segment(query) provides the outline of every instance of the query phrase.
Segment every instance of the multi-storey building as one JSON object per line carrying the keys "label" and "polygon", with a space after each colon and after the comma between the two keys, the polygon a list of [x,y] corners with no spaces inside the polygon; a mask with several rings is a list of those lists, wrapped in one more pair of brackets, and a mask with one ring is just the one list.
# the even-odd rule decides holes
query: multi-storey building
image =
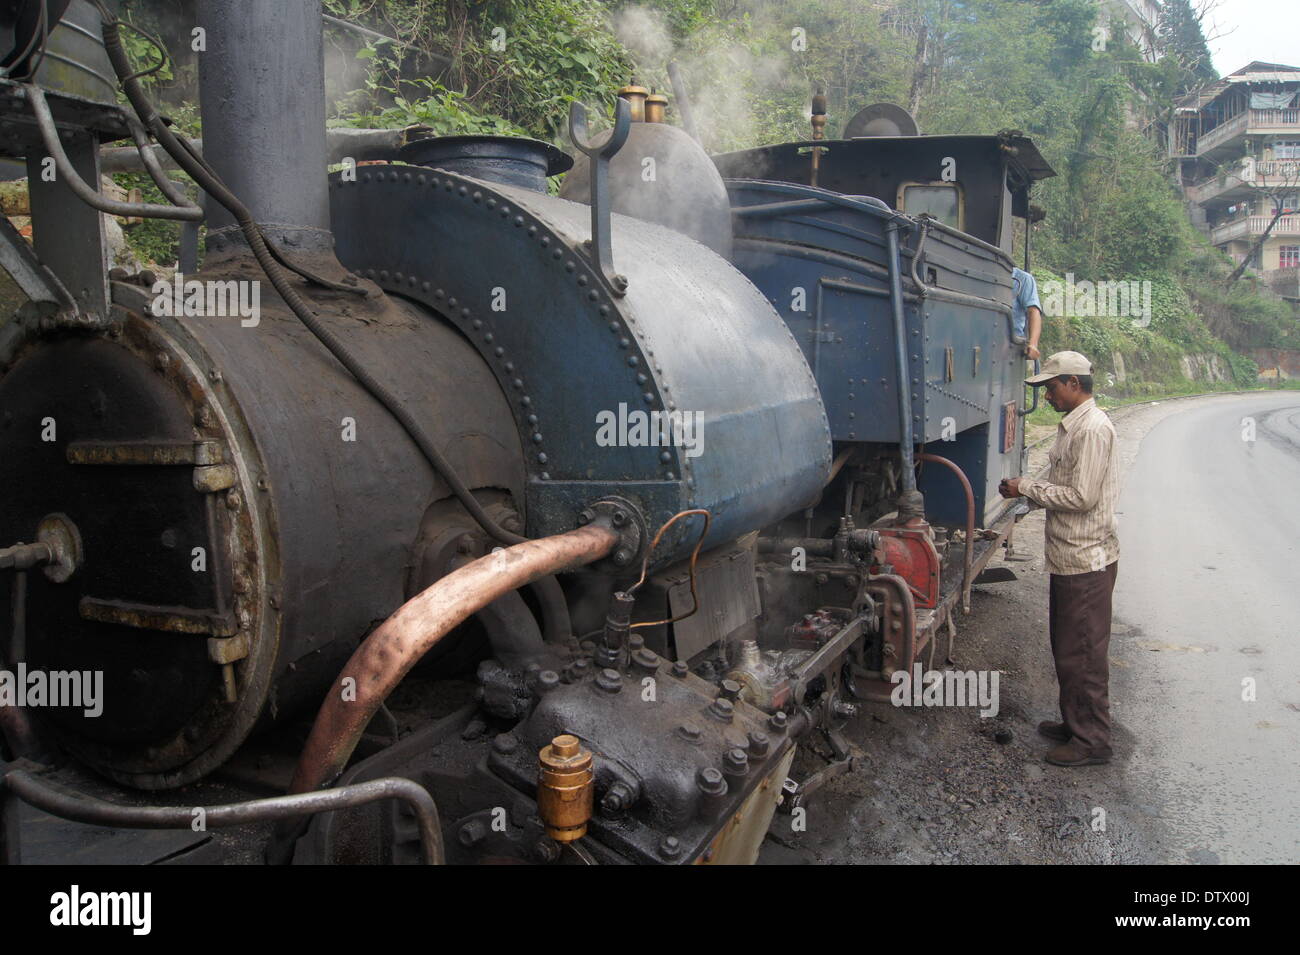
{"label": "multi-storey building", "polygon": [[1158,54],[1158,24],[1160,13],[1160,4],[1155,0],[1102,0],[1104,19],[1108,19],[1112,34],[1121,29],[1131,42],[1140,49],[1148,60],[1154,61]]}
{"label": "multi-storey building", "polygon": [[1191,95],[1178,104],[1169,143],[1174,157],[1180,161],[1184,189],[1194,220],[1216,246],[1240,263],[1244,259],[1279,295],[1300,300],[1300,67],[1255,61],[1199,93]]}

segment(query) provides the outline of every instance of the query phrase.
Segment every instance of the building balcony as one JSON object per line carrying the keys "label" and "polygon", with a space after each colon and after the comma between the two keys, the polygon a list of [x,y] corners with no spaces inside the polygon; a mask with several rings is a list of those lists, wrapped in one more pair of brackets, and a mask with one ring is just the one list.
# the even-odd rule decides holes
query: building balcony
{"label": "building balcony", "polygon": [[1204,204],[1217,200],[1227,202],[1238,201],[1246,198],[1255,190],[1288,187],[1300,187],[1300,160],[1281,160],[1259,161],[1248,158],[1232,169],[1226,169],[1220,174],[1203,180],[1187,187],[1185,193],[1188,199],[1199,204]]}
{"label": "building balcony", "polygon": [[[1217,246],[1233,240],[1251,239],[1264,233],[1273,217],[1269,215],[1245,216],[1213,227],[1210,232],[1211,242]],[[1280,217],[1270,233],[1270,237],[1300,236],[1300,213]]]}
{"label": "building balcony", "polygon": [[1295,134],[1300,132],[1300,109],[1248,109],[1211,130],[1200,135],[1196,147],[1197,156],[1202,157],[1223,149],[1239,136],[1246,135]]}

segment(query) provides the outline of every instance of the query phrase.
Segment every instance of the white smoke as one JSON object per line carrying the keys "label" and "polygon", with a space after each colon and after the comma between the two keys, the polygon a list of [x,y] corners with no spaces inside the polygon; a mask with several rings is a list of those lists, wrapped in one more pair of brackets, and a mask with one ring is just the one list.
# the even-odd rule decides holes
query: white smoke
{"label": "white smoke", "polygon": [[[675,61],[686,83],[697,130],[709,151],[722,151],[755,144],[762,129],[755,114],[765,94],[794,90],[811,95],[811,84],[789,53],[756,54],[738,40],[702,32],[675,43],[666,18],[658,11],[635,5],[621,9],[611,17],[611,29],[632,54],[638,66],[637,81],[669,95],[669,121],[681,122],[666,71],[667,64]],[[752,13],[757,16],[771,13],[756,5]]]}
{"label": "white smoke", "polygon": [[667,25],[660,12],[639,6],[630,6],[617,11],[611,19],[611,26],[616,36],[633,54],[639,65],[662,70],[674,52],[675,46]]}

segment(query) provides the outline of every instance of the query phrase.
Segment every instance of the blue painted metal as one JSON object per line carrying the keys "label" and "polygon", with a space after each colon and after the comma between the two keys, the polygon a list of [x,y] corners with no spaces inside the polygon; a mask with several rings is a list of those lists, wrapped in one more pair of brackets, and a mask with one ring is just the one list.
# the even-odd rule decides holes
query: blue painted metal
{"label": "blue painted metal", "polygon": [[[923,245],[921,220],[900,215],[875,198],[846,196],[816,187],[755,180],[728,180],[736,232],[734,262],[764,293],[794,332],[821,390],[835,442],[898,444],[902,437],[899,395],[910,399],[912,429],[917,443],[938,443],[933,450],[956,461],[969,476],[976,495],[977,519],[989,523],[1006,506],[996,491],[1000,479],[1020,473],[1020,424],[1011,451],[1003,452],[1002,429],[1003,404],[1021,399],[1024,359],[1010,326],[1011,260],[1002,251],[972,237],[928,222]],[[900,224],[907,381],[899,380],[891,302],[887,226],[893,220]],[[964,521],[964,499],[936,469],[927,469],[920,483],[931,521],[959,524]]]}
{"label": "blue painted metal", "polygon": [[[391,292],[420,301],[453,322],[484,356],[511,401],[527,459],[527,530],[532,536],[572,529],[582,506],[612,493],[636,502],[652,527],[685,507],[705,507],[713,513],[712,542],[719,543],[768,524],[805,505],[821,491],[830,470],[831,440],[817,385],[789,329],[750,282],[721,257],[678,232],[613,214],[612,241],[620,272],[629,280],[625,296],[612,295],[582,246],[591,234],[588,206],[436,170],[364,166],[354,183],[332,178],[332,222],[340,260]],[[690,458],[682,446],[599,446],[597,414],[629,412],[697,413],[702,435],[702,453]],[[663,561],[680,555],[692,544],[699,528],[683,520],[661,551]]]}

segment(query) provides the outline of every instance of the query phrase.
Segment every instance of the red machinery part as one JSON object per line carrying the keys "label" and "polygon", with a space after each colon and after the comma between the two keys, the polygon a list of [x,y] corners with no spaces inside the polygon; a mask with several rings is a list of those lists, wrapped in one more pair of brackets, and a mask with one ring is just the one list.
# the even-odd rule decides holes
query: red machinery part
{"label": "red machinery part", "polygon": [[[940,582],[940,557],[934,545],[929,526],[923,525],[879,528],[884,557],[882,564],[892,565],[894,574],[902,578],[912,593],[917,609],[932,609],[938,606]],[[873,573],[879,573],[879,567],[873,567]]]}

